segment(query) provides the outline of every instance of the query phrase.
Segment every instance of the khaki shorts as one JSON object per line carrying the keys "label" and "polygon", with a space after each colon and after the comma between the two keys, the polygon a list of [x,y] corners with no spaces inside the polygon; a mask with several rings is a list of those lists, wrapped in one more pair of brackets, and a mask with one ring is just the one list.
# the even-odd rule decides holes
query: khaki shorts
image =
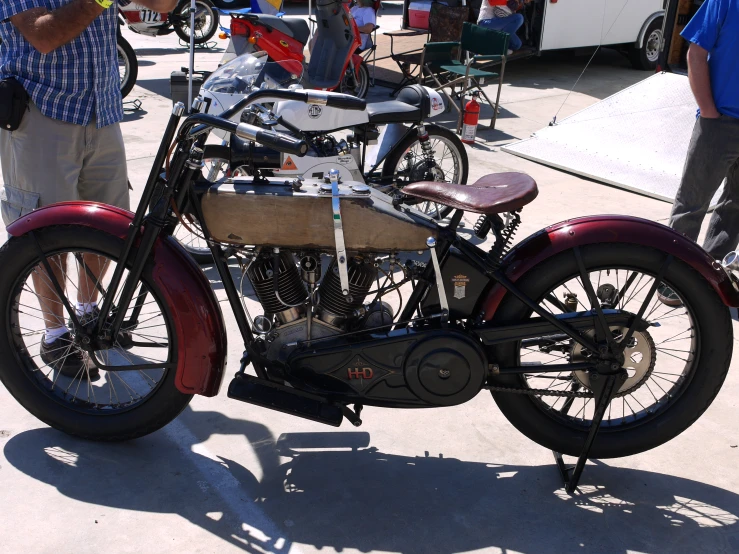
{"label": "khaki shorts", "polygon": [[129,197],[124,144],[119,123],[97,129],[95,119],[85,126],[67,123],[44,116],[31,101],[20,126],[15,132],[0,131],[0,164],[2,168],[3,187],[1,200],[2,218],[6,225],[36,208],[62,201],[79,200],[95,201],[129,209]]}

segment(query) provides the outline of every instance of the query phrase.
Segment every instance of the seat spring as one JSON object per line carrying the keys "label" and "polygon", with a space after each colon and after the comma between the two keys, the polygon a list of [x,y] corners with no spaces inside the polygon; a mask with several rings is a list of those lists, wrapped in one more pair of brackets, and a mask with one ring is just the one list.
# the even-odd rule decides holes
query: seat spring
{"label": "seat spring", "polygon": [[[496,238],[495,242],[489,253],[495,262],[499,262],[510,250],[510,246],[513,239],[521,222],[520,213],[520,209],[509,213],[510,218],[507,224],[501,228],[493,222],[493,227]],[[498,221],[502,222],[498,215]]]}

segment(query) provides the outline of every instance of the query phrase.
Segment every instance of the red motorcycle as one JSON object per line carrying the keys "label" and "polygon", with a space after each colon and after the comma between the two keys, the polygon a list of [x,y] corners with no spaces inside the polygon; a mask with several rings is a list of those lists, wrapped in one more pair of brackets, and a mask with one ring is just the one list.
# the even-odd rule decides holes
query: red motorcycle
{"label": "red motorcycle", "polygon": [[[325,180],[246,177],[211,183],[202,174],[204,145],[212,128],[240,137],[299,158],[309,148],[304,140],[229,119],[252,103],[289,100],[304,102],[308,113],[327,107],[365,109],[364,100],[316,90],[257,90],[218,117],[197,112],[180,123],[184,105],[175,105],[136,213],[96,203],[65,202],[22,214],[7,230],[11,237],[0,251],[0,378],[9,392],[32,414],[59,430],[88,439],[110,441],[140,437],[161,428],[180,414],[195,394],[216,396],[226,371],[226,330],[219,303],[206,276],[171,234],[178,221],[196,221],[209,246],[245,347],[240,367],[227,388],[230,398],[338,427],[345,418],[358,427],[364,405],[394,408],[437,408],[461,404],[488,390],[507,419],[530,439],[557,452],[580,456],[576,471],[568,476],[568,490],[574,489],[587,457],[606,458],[630,455],[656,447],[683,432],[706,410],[718,393],[729,369],[733,346],[730,306],[739,306],[737,279],[693,242],[661,224],[626,216],[583,217],[547,227],[510,249],[522,209],[537,197],[536,182],[519,172],[489,175],[468,186],[420,181],[403,187],[404,194],[456,209],[447,226],[359,182],[341,182],[336,170]],[[464,211],[481,214],[473,232],[482,239],[492,232],[496,241],[483,250],[455,233]],[[261,313],[249,313],[241,295],[256,297]],[[237,280],[226,260],[235,256],[242,268]],[[68,330],[50,343],[46,336],[60,327]],[[425,251],[427,263],[417,261],[417,251]]]}
{"label": "red motorcycle", "polygon": [[[370,81],[369,71],[365,60],[358,52],[361,42],[360,33],[350,11],[349,4],[338,0],[323,1],[316,4],[316,19],[320,22],[316,30],[309,63],[304,73],[306,80],[305,87],[349,94],[361,98],[366,96]],[[264,50],[271,61],[293,60],[304,62],[304,50],[310,38],[309,24],[302,18],[279,17],[265,14],[232,14],[231,27],[231,38],[236,56]]]}

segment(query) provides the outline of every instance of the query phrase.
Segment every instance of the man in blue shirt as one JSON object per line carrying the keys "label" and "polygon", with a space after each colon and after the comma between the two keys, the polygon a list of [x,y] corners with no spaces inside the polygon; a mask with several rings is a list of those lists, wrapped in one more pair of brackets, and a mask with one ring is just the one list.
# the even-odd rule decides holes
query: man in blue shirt
{"label": "man in blue shirt", "polygon": [[[0,130],[0,159],[3,181],[1,205],[3,219],[6,225],[32,210],[55,202],[78,199],[108,203],[127,209],[129,205],[125,152],[119,122],[123,116],[116,43],[117,29],[117,3],[113,0],[0,0],[0,80],[13,78],[21,84],[31,98],[19,127],[15,131]],[[73,343],[61,302],[50,300],[57,296],[45,273],[33,272],[35,292],[44,312],[45,332],[40,348],[41,360],[64,375],[93,377],[94,368],[86,368],[83,353],[71,347]],[[76,285],[77,315],[88,319],[97,317],[97,288],[90,278],[83,274]],[[154,11],[167,12],[175,8],[176,0],[136,0]],[[64,259],[55,271],[59,283],[66,283]],[[101,265],[94,255],[84,254],[86,265],[93,268]]]}
{"label": "man in blue shirt", "polygon": [[696,122],[681,183],[673,209],[669,225],[696,241],[711,198],[726,177],[726,184],[717,208],[711,219],[704,248],[717,259],[721,259],[739,244],[739,173],[737,173],[739,157],[739,0],[706,0],[681,34],[691,44],[688,53],[689,81],[699,108],[699,116]]}
{"label": "man in blue shirt", "polygon": [[[672,210],[670,226],[693,240],[697,239],[711,199],[726,178],[724,190],[710,221],[704,248],[719,261],[739,244],[739,0],[706,0],[681,34],[690,44],[687,57],[690,84],[699,108],[699,113],[690,143],[681,183]],[[672,306],[680,305],[680,301],[672,291],[664,286],[659,298],[665,303]]]}

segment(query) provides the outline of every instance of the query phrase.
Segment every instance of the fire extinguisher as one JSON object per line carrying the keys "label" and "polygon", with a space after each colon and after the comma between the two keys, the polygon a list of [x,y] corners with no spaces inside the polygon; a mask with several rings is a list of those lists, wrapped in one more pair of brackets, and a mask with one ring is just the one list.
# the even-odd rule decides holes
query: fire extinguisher
{"label": "fire extinguisher", "polygon": [[463,124],[461,136],[461,142],[468,144],[474,144],[475,140],[480,111],[480,104],[476,101],[479,96],[479,91],[474,91],[471,99],[465,105],[463,117]]}

